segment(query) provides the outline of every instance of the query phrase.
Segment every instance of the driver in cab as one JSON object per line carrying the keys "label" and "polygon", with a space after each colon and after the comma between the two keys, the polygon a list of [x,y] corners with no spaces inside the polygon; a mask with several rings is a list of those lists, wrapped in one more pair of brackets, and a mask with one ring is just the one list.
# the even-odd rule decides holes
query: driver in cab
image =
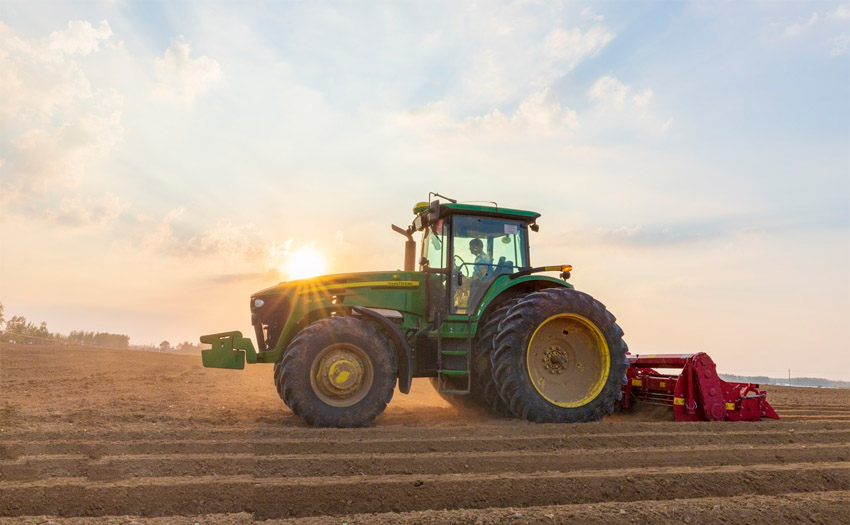
{"label": "driver in cab", "polygon": [[487,253],[483,251],[483,243],[481,239],[473,238],[468,245],[471,252],[475,257],[474,262],[474,271],[470,277],[474,279],[482,279],[491,271],[492,259]]}

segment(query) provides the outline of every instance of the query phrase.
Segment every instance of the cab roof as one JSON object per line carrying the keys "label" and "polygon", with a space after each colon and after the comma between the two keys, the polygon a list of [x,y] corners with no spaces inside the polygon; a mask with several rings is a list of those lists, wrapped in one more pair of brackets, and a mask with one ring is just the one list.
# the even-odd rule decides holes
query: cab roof
{"label": "cab roof", "polygon": [[509,219],[522,221],[528,223],[534,222],[541,214],[537,212],[499,207],[454,203],[440,203],[440,217],[443,217],[454,214],[465,214]]}

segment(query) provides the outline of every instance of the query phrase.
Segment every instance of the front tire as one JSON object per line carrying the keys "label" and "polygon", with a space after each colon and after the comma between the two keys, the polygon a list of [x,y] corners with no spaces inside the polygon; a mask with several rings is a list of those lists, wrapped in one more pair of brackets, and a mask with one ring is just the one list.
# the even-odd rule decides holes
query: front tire
{"label": "front tire", "polygon": [[512,414],[518,417],[538,422],[575,422],[598,421],[604,414],[613,412],[616,403],[622,399],[622,388],[626,381],[627,347],[622,338],[623,334],[614,317],[603,304],[587,294],[569,288],[550,288],[529,294],[512,306],[499,326],[499,332],[495,338],[491,365],[500,396]]}
{"label": "front tire", "polygon": [[318,427],[362,427],[370,424],[376,416],[383,412],[393,395],[397,376],[397,363],[394,353],[388,343],[371,325],[353,317],[336,316],[314,322],[297,334],[284,353],[276,379],[279,393],[291,410],[307,424]]}

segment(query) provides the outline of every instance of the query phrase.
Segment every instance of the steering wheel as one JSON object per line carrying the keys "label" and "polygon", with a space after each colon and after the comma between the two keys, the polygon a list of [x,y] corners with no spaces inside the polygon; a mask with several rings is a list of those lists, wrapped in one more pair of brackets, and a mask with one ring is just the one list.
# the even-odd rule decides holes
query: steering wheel
{"label": "steering wheel", "polygon": [[453,262],[454,264],[454,259],[456,259],[460,260],[461,264],[457,266],[459,270],[459,271],[463,271],[465,277],[469,277],[469,269],[467,265],[460,255],[455,254],[453,258]]}

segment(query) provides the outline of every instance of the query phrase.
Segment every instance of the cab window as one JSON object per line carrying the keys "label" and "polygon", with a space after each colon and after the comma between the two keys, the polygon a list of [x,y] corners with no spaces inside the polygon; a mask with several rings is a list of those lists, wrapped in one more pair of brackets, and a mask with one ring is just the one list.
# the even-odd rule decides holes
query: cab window
{"label": "cab window", "polygon": [[478,303],[486,290],[498,275],[513,273],[528,265],[526,247],[527,225],[521,222],[502,219],[462,216],[455,216],[453,219],[452,250],[451,308],[453,313],[469,313]]}

